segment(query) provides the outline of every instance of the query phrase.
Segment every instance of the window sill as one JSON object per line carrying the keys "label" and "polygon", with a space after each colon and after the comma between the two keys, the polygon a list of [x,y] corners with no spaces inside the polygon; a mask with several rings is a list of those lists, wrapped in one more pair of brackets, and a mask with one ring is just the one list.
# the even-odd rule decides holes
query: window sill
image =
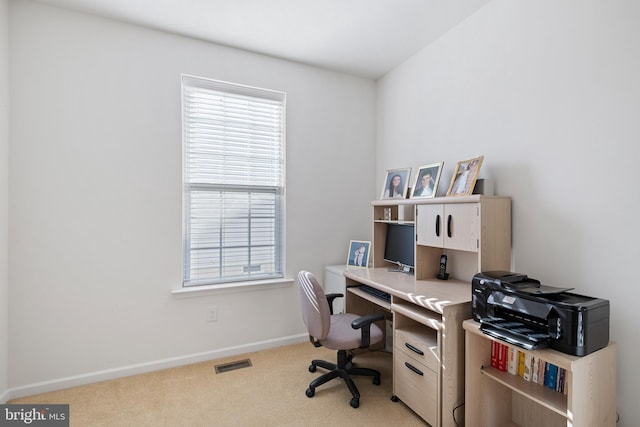
{"label": "window sill", "polygon": [[224,284],[183,287],[171,290],[171,293],[177,298],[185,298],[211,295],[232,293],[279,288],[291,286],[295,281],[292,279],[283,278],[279,279],[257,281],[245,282],[237,282]]}

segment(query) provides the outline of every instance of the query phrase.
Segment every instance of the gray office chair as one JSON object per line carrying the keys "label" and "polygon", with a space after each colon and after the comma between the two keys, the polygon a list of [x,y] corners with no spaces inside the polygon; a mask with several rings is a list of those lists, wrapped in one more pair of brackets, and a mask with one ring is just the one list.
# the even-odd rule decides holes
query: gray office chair
{"label": "gray office chair", "polygon": [[350,375],[364,375],[373,377],[373,384],[380,385],[380,372],[373,369],[354,367],[352,363],[353,355],[347,355],[347,351],[359,348],[365,348],[382,340],[384,332],[373,322],[385,319],[383,314],[374,314],[363,316],[348,313],[338,314],[333,314],[332,303],[336,297],[343,297],[342,293],[325,295],[324,291],[312,273],[302,270],[298,275],[303,319],[308,331],[312,344],[316,347],[322,346],[337,351],[337,364],[321,360],[312,360],[309,371],[314,373],[318,366],[330,371],[313,380],[306,391],[307,397],[313,397],[317,387],[335,378],[342,378],[352,394],[350,404],[354,409],[359,406],[360,394]]}

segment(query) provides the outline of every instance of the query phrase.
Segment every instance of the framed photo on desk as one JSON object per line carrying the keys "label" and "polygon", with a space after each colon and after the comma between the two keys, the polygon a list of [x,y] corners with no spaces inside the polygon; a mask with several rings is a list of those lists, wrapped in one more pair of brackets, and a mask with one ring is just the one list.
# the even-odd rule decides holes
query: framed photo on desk
{"label": "framed photo on desk", "polygon": [[411,198],[431,198],[435,197],[437,190],[444,162],[440,162],[422,166],[418,169],[418,173],[415,175],[412,189]]}
{"label": "framed photo on desk", "polygon": [[400,169],[387,170],[386,173],[381,195],[381,199],[401,198],[402,199],[406,198],[408,187],[411,168],[404,168]]}
{"label": "framed photo on desk", "polygon": [[351,240],[350,242],[348,256],[347,261],[347,265],[352,267],[367,268],[370,251],[371,241],[363,241]]}
{"label": "framed photo on desk", "polygon": [[448,196],[452,196],[471,195],[473,191],[482,163],[484,156],[479,156],[479,157],[461,161],[457,163],[456,168],[452,177],[450,185],[446,194]]}

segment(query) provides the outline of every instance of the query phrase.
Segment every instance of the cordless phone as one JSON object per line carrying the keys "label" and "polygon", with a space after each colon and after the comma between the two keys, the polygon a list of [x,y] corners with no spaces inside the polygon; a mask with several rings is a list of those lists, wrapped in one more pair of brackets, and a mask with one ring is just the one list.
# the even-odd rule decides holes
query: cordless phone
{"label": "cordless phone", "polygon": [[447,264],[447,256],[443,254],[440,259],[440,264],[439,271],[437,277],[438,279],[443,280],[447,280],[450,274],[446,272]]}

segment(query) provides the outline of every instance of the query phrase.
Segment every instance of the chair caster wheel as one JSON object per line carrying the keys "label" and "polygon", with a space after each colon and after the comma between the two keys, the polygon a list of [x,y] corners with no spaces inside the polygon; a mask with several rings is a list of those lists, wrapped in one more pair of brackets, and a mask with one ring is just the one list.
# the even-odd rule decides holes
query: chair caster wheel
{"label": "chair caster wheel", "polygon": [[373,380],[373,384],[376,385],[380,385],[381,381],[380,383],[380,377],[378,376],[379,377],[374,377]]}
{"label": "chair caster wheel", "polygon": [[399,398],[397,396],[393,395],[392,394],[391,401],[396,402],[400,401],[399,400]]}
{"label": "chair caster wheel", "polygon": [[313,373],[316,372],[317,368],[315,365],[310,365],[308,369],[309,371],[309,372]]}
{"label": "chair caster wheel", "polygon": [[350,406],[354,408],[358,408],[359,406],[359,399],[357,398],[352,398],[350,402]]}
{"label": "chair caster wheel", "polygon": [[306,391],[306,396],[310,398],[314,396],[315,392],[315,390],[311,388],[308,388]]}

